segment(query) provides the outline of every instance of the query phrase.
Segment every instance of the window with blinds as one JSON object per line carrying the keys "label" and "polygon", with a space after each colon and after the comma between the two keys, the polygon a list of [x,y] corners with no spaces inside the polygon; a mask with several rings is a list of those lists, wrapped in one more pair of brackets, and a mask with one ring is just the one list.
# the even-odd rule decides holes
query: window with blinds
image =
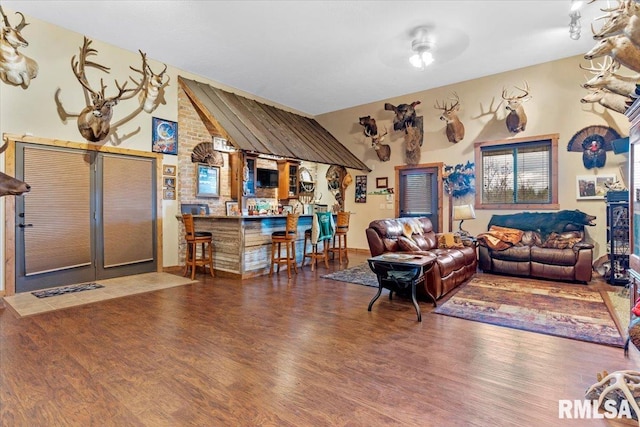
{"label": "window with blinds", "polygon": [[401,212],[403,216],[421,216],[430,215],[433,211],[432,190],[434,178],[432,174],[422,173],[409,173],[401,175],[402,184],[401,201]]}
{"label": "window with blinds", "polygon": [[397,191],[398,217],[425,217],[430,219],[436,232],[442,227],[441,220],[441,207],[439,199],[442,195],[442,189],[437,188],[441,182],[440,176],[442,169],[442,164],[435,164],[421,165],[423,167],[407,166],[396,167],[397,173]]}
{"label": "window with blinds", "polygon": [[557,138],[541,139],[533,139],[519,140],[516,144],[512,141],[497,141],[486,143],[480,143],[476,148],[476,163],[479,167],[482,186],[480,194],[480,204],[490,208],[499,208],[508,209],[525,205],[529,207],[539,207],[557,204],[557,176],[555,165],[557,165]]}

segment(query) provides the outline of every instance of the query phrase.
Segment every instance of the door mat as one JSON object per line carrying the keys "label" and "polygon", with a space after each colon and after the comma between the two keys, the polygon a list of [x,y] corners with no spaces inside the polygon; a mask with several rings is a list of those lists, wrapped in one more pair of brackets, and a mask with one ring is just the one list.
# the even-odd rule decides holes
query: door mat
{"label": "door mat", "polygon": [[44,298],[56,296],[65,294],[70,293],[103,288],[104,286],[97,283],[87,283],[89,284],[84,284],[67,286],[63,287],[31,292],[30,293],[38,298]]}
{"label": "door mat", "polygon": [[435,313],[506,327],[618,347],[623,347],[624,341],[615,324],[611,314],[600,293],[584,285],[562,284],[540,280],[522,279],[483,275],[474,277],[446,302],[435,309]]}

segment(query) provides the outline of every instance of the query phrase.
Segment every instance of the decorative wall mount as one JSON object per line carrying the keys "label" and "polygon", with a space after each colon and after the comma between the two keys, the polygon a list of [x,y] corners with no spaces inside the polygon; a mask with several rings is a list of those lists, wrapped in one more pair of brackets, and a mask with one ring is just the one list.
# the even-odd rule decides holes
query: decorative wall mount
{"label": "decorative wall mount", "polygon": [[217,166],[224,167],[224,158],[222,154],[218,151],[214,149],[214,144],[211,142],[202,142],[195,146],[191,155],[191,161],[194,163],[204,163],[210,166]]}
{"label": "decorative wall mount", "polygon": [[397,107],[389,103],[384,103],[384,109],[394,111],[396,116],[393,118],[394,130],[405,130],[405,159],[407,164],[414,165],[420,162],[421,147],[423,143],[423,117],[416,115],[415,107],[422,102],[415,101],[410,104],[399,104]]}
{"label": "decorative wall mount", "polygon": [[2,16],[4,24],[0,33],[0,80],[8,84],[28,88],[31,80],[37,77],[39,67],[35,60],[30,58],[18,51],[19,48],[27,47],[28,43],[21,33],[21,30],[28,25],[23,14],[19,12],[15,13],[21,17],[21,22],[13,28],[9,21],[1,6],[0,7],[0,13]]}
{"label": "decorative wall mount", "polygon": [[[69,117],[77,117],[78,132],[89,142],[101,142],[111,135],[118,143],[119,137],[114,133],[117,127],[131,120],[142,111],[152,112],[163,99],[163,90],[169,84],[164,79],[166,68],[158,75],[153,72],[147,62],[146,54],[139,50],[142,63],[140,69],[128,67],[138,75],[139,81],[129,75],[129,79],[136,85],[132,88],[127,88],[128,80],[121,85],[116,78],[115,83],[117,94],[108,97],[106,93],[107,85],[100,78],[100,89],[93,89],[86,75],[86,68],[92,68],[106,73],[110,73],[110,68],[88,59],[97,55],[97,50],[91,47],[92,40],[84,37],[83,44],[77,57],[73,55],[71,59],[71,67],[76,78],[83,88],[87,105],[78,115],[66,113],[58,98],[59,93],[56,93],[56,100],[60,116],[64,121]],[[138,95],[138,105],[132,112],[116,123],[111,124],[113,109],[119,102],[133,98]]]}
{"label": "decorative wall mount", "polygon": [[583,152],[583,163],[586,169],[599,168],[605,167],[606,159],[606,151],[613,151],[612,141],[620,138],[620,134],[614,129],[610,127],[602,125],[592,125],[584,128],[575,133],[570,140],[567,147],[568,151]]}

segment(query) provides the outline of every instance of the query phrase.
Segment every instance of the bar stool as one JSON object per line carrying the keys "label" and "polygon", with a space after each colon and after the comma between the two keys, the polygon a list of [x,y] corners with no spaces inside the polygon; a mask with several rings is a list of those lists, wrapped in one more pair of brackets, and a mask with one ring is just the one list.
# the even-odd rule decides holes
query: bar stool
{"label": "bar stool", "polygon": [[[202,266],[206,274],[206,268],[208,265],[211,276],[214,277],[213,256],[212,233],[208,232],[196,232],[192,214],[184,214],[182,216],[185,229],[185,238],[187,245],[184,274],[185,277],[191,268],[191,279],[194,280],[197,266]],[[197,248],[200,243],[202,246],[200,257],[198,257],[198,252]]]}
{"label": "bar stool", "polygon": [[[303,259],[301,267],[305,264],[306,258],[310,258],[311,271],[314,271],[316,264],[317,266],[318,259],[324,260],[325,266],[328,270],[329,266],[328,261],[329,242],[333,236],[332,214],[327,212],[317,212],[313,218],[312,228],[305,230],[305,234],[303,254]],[[311,241],[311,252],[307,254],[307,241]],[[323,245],[322,253],[318,251],[318,245],[321,241]]]}
{"label": "bar stool", "polygon": [[[279,274],[280,268],[280,264],[286,264],[288,277],[291,278],[291,270],[292,268],[297,275],[297,268],[295,244],[297,233],[297,227],[299,216],[299,214],[288,214],[286,220],[286,229],[281,231],[272,232],[271,261],[269,276],[271,277],[274,269],[274,265],[277,265],[277,271]],[[281,253],[281,244],[284,243],[286,248],[286,255],[284,258]]]}
{"label": "bar stool", "polygon": [[[343,211],[337,213],[336,230],[333,240],[333,247],[328,250],[332,255],[332,260],[335,259],[336,252],[338,253],[339,265],[342,265],[342,255],[344,254],[347,265],[349,261],[348,257],[347,238],[347,233],[349,228],[350,212],[341,212]],[[336,238],[337,240],[337,247],[336,247]]]}

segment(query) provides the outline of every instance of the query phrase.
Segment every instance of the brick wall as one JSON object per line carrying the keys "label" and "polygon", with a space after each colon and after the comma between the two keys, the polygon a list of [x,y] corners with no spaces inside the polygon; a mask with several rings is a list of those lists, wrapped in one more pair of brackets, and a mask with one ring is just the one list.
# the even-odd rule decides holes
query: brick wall
{"label": "brick wall", "polygon": [[191,154],[195,146],[202,142],[212,142],[214,136],[221,136],[219,132],[202,118],[183,90],[178,89],[178,136],[179,140],[178,151],[178,180],[177,197],[178,203],[189,203],[208,204],[210,213],[214,215],[226,215],[225,201],[230,200],[230,180],[229,157],[228,153],[222,153],[224,164],[220,169],[220,198],[196,198],[196,164],[191,162]]}

